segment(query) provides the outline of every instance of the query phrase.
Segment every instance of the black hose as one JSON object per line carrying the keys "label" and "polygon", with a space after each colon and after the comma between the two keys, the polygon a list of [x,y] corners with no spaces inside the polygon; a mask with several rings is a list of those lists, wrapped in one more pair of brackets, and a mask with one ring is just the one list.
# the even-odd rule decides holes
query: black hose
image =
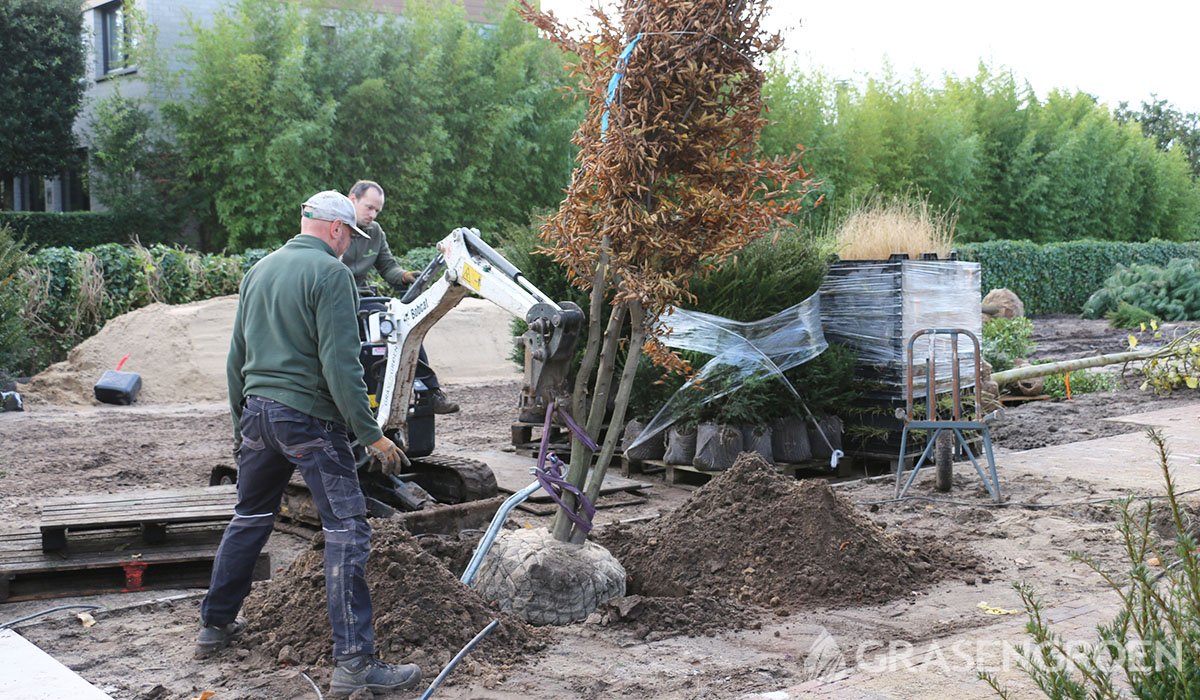
{"label": "black hose", "polygon": [[78,604],[80,605],[67,605],[54,607],[0,624],[0,629],[6,629],[22,622],[37,618],[54,612],[73,609],[94,610],[102,608],[102,606],[94,605]]}

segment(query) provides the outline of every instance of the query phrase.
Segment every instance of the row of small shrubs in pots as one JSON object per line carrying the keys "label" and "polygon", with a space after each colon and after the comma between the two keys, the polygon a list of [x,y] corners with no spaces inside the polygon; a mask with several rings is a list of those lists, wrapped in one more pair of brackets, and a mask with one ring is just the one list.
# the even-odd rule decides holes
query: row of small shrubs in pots
{"label": "row of small shrubs in pots", "polygon": [[[740,452],[756,452],[769,462],[798,463],[829,458],[832,449],[841,449],[842,422],[837,416],[857,394],[849,378],[854,355],[847,348],[834,345],[811,362],[788,371],[785,375],[800,394],[803,406],[778,378],[760,377],[749,379],[736,390],[712,401],[707,398],[721,394],[737,376],[736,371],[719,369],[698,386],[687,390],[696,394],[670,427],[626,452],[626,457],[633,460],[663,460],[669,464],[690,465],[705,471],[719,471],[729,468]],[[636,415],[626,426],[623,444],[628,448],[645,428],[651,415]],[[804,405],[817,417],[810,419]]]}

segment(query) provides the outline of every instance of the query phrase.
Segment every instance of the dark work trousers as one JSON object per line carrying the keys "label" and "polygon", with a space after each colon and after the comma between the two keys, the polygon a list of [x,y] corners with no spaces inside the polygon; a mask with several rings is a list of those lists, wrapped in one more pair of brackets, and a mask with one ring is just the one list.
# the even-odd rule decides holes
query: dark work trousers
{"label": "dark work trousers", "polygon": [[[251,395],[246,402],[240,422],[242,442],[238,455],[238,499],[234,517],[226,529],[214,562],[210,588],[200,607],[203,624],[224,625],[234,621],[250,589],[253,566],[270,535],[285,487],[297,466],[309,489],[320,517],[325,540],[324,561],[328,611],[333,634],[333,654],[338,659],[375,652],[370,595],[365,576],[371,532],[346,428],[336,423],[319,420],[275,401]],[[311,611],[294,611],[303,616]]]}

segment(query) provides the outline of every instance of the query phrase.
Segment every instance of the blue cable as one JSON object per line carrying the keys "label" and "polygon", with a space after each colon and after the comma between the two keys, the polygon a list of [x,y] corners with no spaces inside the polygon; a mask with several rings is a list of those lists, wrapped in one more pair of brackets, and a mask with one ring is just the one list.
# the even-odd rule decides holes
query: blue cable
{"label": "blue cable", "polygon": [[609,125],[611,106],[614,101],[620,83],[624,76],[629,57],[638,43],[645,34],[639,32],[626,46],[618,57],[615,71],[608,84],[604,111],[601,121],[601,136],[603,140]]}

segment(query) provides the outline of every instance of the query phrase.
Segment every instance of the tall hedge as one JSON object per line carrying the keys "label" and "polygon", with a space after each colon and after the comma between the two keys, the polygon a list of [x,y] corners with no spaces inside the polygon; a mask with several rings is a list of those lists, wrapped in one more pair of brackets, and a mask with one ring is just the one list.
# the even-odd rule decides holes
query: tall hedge
{"label": "tall hedge", "polygon": [[135,238],[146,244],[165,242],[172,232],[147,226],[135,216],[120,216],[107,212],[28,212],[0,211],[0,227],[8,227],[27,246],[34,250],[51,247],[70,247],[82,249],[107,243],[129,244]]}
{"label": "tall hedge", "polygon": [[1172,242],[1156,240],[1142,243],[1087,240],[1040,244],[1027,241],[997,241],[961,244],[957,249],[961,258],[981,263],[982,273],[981,287],[984,293],[993,288],[1009,288],[1024,301],[1026,314],[1080,313],[1089,296],[1101,287],[1117,266],[1135,263],[1163,265],[1176,258],[1200,258],[1200,242]]}
{"label": "tall hedge", "polygon": [[148,247],[108,243],[81,250],[63,246],[47,247],[27,256],[10,230],[0,226],[0,272],[9,271],[0,278],[0,375],[28,376],[65,357],[69,349],[99,331],[109,319],[154,302],[180,304],[237,292],[243,273],[267,252],[260,249],[233,256],[205,254],[159,244]]}

